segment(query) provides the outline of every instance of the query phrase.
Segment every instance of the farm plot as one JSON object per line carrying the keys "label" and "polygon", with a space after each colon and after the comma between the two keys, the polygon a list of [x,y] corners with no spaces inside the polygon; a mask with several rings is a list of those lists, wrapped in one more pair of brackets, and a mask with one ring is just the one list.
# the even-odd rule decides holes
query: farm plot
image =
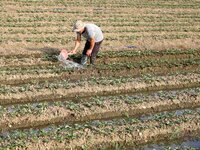
{"label": "farm plot", "polygon": [[[85,1],[53,0],[3,0],[0,4],[2,8],[0,23],[1,30],[0,49],[0,149],[76,149],[131,149],[149,143],[178,140],[189,138],[196,138],[199,142],[200,128],[200,35],[200,4],[198,0],[187,1],[183,0],[169,1],[160,0],[155,2],[146,0],[120,1],[105,0],[89,2]],[[78,18],[89,22],[94,22],[102,28],[105,38],[102,49],[97,58],[97,64],[93,66],[89,65],[81,70],[66,69],[58,62],[56,57],[59,53],[60,48],[72,49],[74,36],[71,30],[72,23]],[[78,55],[69,57],[70,59],[79,62],[81,50]]]}

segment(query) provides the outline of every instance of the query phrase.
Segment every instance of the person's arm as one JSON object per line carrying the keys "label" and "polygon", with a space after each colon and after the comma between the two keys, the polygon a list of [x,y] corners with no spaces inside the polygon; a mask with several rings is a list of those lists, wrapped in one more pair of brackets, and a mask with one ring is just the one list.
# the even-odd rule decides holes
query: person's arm
{"label": "person's arm", "polygon": [[87,56],[91,56],[91,54],[95,44],[95,38],[93,36],[90,40],[90,47],[87,51],[87,53],[86,51]]}
{"label": "person's arm", "polygon": [[79,34],[77,34],[77,37],[75,41],[75,45],[74,49],[69,53],[71,54],[76,54],[77,50],[80,45],[81,41],[81,35]]}

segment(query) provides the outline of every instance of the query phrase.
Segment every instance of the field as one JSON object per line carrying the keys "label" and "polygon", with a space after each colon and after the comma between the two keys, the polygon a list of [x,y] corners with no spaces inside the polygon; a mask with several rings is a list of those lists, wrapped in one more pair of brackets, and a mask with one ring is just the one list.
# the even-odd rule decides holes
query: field
{"label": "field", "polygon": [[[133,0],[129,1],[123,0],[78,1],[62,0],[1,0],[0,19],[1,36],[0,41],[0,141],[0,149],[81,149],[85,150],[92,149],[113,149],[117,150],[139,148],[144,145],[166,141],[171,142],[176,140],[181,141],[185,139],[197,139],[197,143],[200,143],[200,36],[200,0],[156,0]],[[75,70],[63,68],[55,57],[59,54],[59,49],[65,48],[69,51],[73,49],[75,34],[71,31],[73,23],[79,19],[88,22],[93,22],[102,28],[105,38],[95,66],[88,65],[83,70]],[[84,45],[84,40],[78,54],[69,59],[78,60]],[[172,148],[166,145],[166,149]],[[200,148],[200,144],[196,147]]]}

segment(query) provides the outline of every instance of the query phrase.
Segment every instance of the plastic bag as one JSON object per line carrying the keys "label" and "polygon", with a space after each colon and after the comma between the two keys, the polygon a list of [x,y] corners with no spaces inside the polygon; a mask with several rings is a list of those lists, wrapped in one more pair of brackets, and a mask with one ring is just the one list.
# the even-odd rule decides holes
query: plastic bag
{"label": "plastic bag", "polygon": [[67,61],[68,55],[68,54],[66,50],[62,50],[60,54],[57,56],[58,60],[62,62],[64,68],[67,69],[82,69],[85,68],[81,65],[75,62],[68,60]]}

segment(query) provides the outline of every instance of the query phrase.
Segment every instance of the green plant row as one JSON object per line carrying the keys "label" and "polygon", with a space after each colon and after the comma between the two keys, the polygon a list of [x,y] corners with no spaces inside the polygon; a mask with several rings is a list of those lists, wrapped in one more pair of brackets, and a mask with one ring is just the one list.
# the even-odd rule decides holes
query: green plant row
{"label": "green plant row", "polygon": [[[140,37],[147,38],[151,38],[156,40],[163,39],[181,39],[192,38],[197,37],[195,38],[200,38],[200,37],[195,31],[194,35],[190,34],[187,34],[187,32],[183,33],[179,33],[177,34],[173,33],[166,35],[160,35],[156,33],[155,33],[152,35],[144,35],[146,36],[138,35],[121,35],[113,37],[114,36],[106,36],[105,39],[107,41],[120,41],[121,39],[130,41],[131,40],[136,40],[142,38]],[[28,37],[24,38],[12,37],[14,38],[2,37],[4,38],[0,39],[0,43],[4,43],[8,41],[16,42],[20,42],[24,41],[30,43],[57,43],[66,44],[73,40],[71,39],[74,37],[57,37],[50,35],[47,37]]]}
{"label": "green plant row", "polygon": [[154,15],[155,14],[160,14],[161,16],[166,15],[166,14],[171,16],[176,15],[183,17],[186,16],[184,17],[192,16],[190,17],[195,16],[196,16],[199,14],[195,11],[183,11],[185,12],[181,11],[180,12],[174,11],[169,11],[155,10],[146,10],[144,14],[150,14]]}
{"label": "green plant row", "polygon": [[[198,5],[199,4],[197,1],[193,1],[189,3],[190,2],[183,1],[182,3],[182,1],[178,4],[171,2],[166,2],[164,3],[159,1],[157,2],[149,2],[145,1],[137,2],[139,1],[129,2],[115,2],[115,3],[112,1],[109,2],[113,5],[109,5],[111,9],[112,8],[131,8],[135,7],[150,8],[199,8]],[[61,1],[48,1],[50,2],[44,1],[33,1],[27,0],[29,1],[14,1],[16,4],[19,3],[21,7],[22,6],[56,6],[60,5],[69,6],[82,6],[84,7],[89,5],[89,3],[87,2],[81,1],[77,2]],[[93,6],[99,6],[104,7],[108,5],[106,2],[102,1],[97,1],[90,3]],[[56,11],[59,12],[61,11]]]}
{"label": "green plant row", "polygon": [[173,147],[167,147],[167,146],[163,149],[166,150],[196,150],[198,149],[193,147],[187,146],[182,147],[184,146],[181,147],[179,146]]}
{"label": "green plant row", "polygon": [[[167,55],[165,56],[175,55],[173,56],[184,55],[188,55],[192,57],[194,56],[198,56],[200,53],[200,49],[189,49],[185,50],[177,49],[167,49],[165,50],[160,51],[158,50],[147,50],[143,51],[137,50],[132,51],[134,50],[127,51],[129,50],[123,51],[125,50],[111,51],[99,52],[98,57],[99,58],[105,58],[110,57],[108,58],[127,57],[145,57],[152,56],[159,57],[157,58]],[[23,61],[24,58],[28,58],[30,57],[32,59],[37,58],[41,58],[43,62],[44,61],[48,61],[57,62],[57,58],[55,57],[60,53],[58,52],[54,52],[56,53],[48,54],[36,54],[26,55],[22,54],[16,55],[9,55],[9,57],[7,56],[2,55],[0,56],[1,60],[9,61],[7,60],[10,59],[16,59],[20,61]],[[81,54],[77,54],[79,55],[75,55],[69,56],[73,59],[79,59],[81,58]],[[132,45],[125,45],[124,48],[132,48]]]}
{"label": "green plant row", "polygon": [[[196,35],[189,34],[185,33],[176,34],[162,35],[157,35],[156,33],[153,35],[148,35],[144,36],[140,35],[121,35],[117,37],[109,36],[105,37],[105,39],[107,42],[110,41],[120,41],[121,39],[126,40],[127,43],[129,41],[132,42],[132,40],[137,40],[143,38],[149,38],[157,40],[168,39],[172,40],[173,39],[178,39],[195,38],[200,38],[199,35],[198,35],[194,33]],[[71,42],[73,37],[60,37],[50,36],[48,37],[30,37],[24,38],[12,37],[14,38],[2,37],[4,38],[0,39],[0,43],[4,43],[10,41],[18,43],[20,42],[35,43],[59,43],[64,45],[69,43],[70,42]]]}
{"label": "green plant row", "polygon": [[[136,22],[109,22],[109,26],[118,27],[137,27],[171,27],[187,27],[192,25],[194,26],[198,26],[199,22],[198,20],[196,21],[194,21],[191,23],[187,21],[179,22],[161,22],[163,21],[157,22],[140,22],[142,21]],[[32,27],[62,27],[66,25],[64,22],[50,22],[44,23],[40,22],[32,23],[25,22],[23,23],[8,23],[0,24],[0,27],[27,27],[25,28]],[[98,25],[102,27],[106,27],[108,26],[108,22],[99,22]],[[126,16],[121,16],[124,17]]]}
{"label": "green plant row", "polygon": [[[25,148],[27,143],[37,142],[40,141],[44,143],[48,143],[50,141],[55,141],[60,142],[74,140],[82,137],[83,136],[86,138],[84,134],[86,130],[90,130],[92,134],[98,135],[102,135],[106,136],[113,133],[117,134],[124,133],[130,133],[134,131],[139,131],[141,132],[147,129],[153,129],[150,125],[143,123],[151,121],[155,121],[159,122],[159,126],[156,126],[156,128],[165,128],[168,126],[176,126],[182,124],[180,123],[188,122],[192,121],[198,123],[200,122],[200,118],[188,117],[184,117],[187,115],[193,115],[200,116],[200,110],[185,110],[182,116],[177,116],[176,112],[168,112],[152,115],[150,119],[144,121],[137,118],[132,118],[128,117],[123,119],[116,119],[105,121],[96,121],[88,122],[81,124],[77,124],[69,125],[67,124],[56,126],[53,125],[43,129],[39,129],[17,130],[5,133],[0,135],[0,141],[1,148],[17,148],[15,147]],[[126,126],[125,128],[122,126]]]}
{"label": "green plant row", "polygon": [[[178,60],[147,60],[139,62],[128,62],[122,63],[122,62],[106,64],[100,64],[96,65],[94,69],[97,70],[113,70],[130,69],[134,69],[139,68],[137,69],[142,69],[150,67],[162,67],[164,66],[169,68],[174,67],[179,67],[184,66],[182,67],[189,66],[194,66],[192,65],[199,66],[200,64],[200,60],[199,58],[195,59],[181,59],[177,61]],[[47,66],[33,66],[26,68],[5,68],[1,68],[1,73],[2,75],[21,74],[31,74],[35,73],[36,74],[47,73],[51,73],[60,74],[64,72],[74,72],[72,71],[74,70],[61,67],[62,66],[58,67],[57,65],[51,65]]]}
{"label": "green plant row", "polygon": [[[31,83],[21,84],[17,86],[13,86],[1,85],[0,87],[0,91],[2,94],[21,93],[29,91],[39,91],[43,89],[46,89],[53,90],[61,88],[62,89],[68,89],[76,87],[81,87],[85,85],[86,83],[89,85],[97,85],[95,86],[101,85],[105,85],[103,86],[109,85],[118,86],[125,83],[132,82],[136,81],[137,80],[147,83],[150,83],[154,81],[155,80],[166,80],[162,78],[165,76],[161,76],[155,77],[154,75],[150,75],[146,74],[138,78],[135,78],[131,76],[125,76],[127,77],[122,76],[117,78],[109,77],[96,77],[86,78],[80,79],[76,81],[64,80],[44,81],[40,81],[38,80],[33,82],[33,80]],[[192,74],[192,72],[181,72],[181,74],[187,75]],[[199,74],[198,70],[193,73],[198,74]]]}
{"label": "green plant row", "polygon": [[[166,50],[159,51],[157,50],[147,50],[143,51],[137,50],[132,51],[124,50],[113,51],[99,52],[98,56],[97,57],[101,59],[106,58],[119,58],[118,62],[120,62],[120,58],[127,57],[129,58],[130,57],[134,59],[134,58],[143,57],[150,57],[149,59],[151,59],[151,57],[156,57],[159,59],[161,57],[174,55],[173,56],[186,55],[188,55],[188,58],[194,58],[194,57],[199,55],[200,54],[200,50],[198,49],[189,49],[185,50],[175,49],[168,49]],[[44,54],[42,60],[45,61],[51,61],[56,62],[57,60],[56,55],[59,55],[57,54]],[[76,54],[78,55],[73,55],[69,57],[76,60],[77,60],[81,58],[81,54]],[[135,46],[129,45],[123,47],[125,48],[129,48],[133,49],[131,48]],[[162,58],[163,62],[165,59],[166,58]],[[8,59],[6,58],[1,58],[4,59]],[[12,57],[9,59],[13,59]]]}
{"label": "green plant row", "polygon": [[[169,60],[147,60],[136,62],[115,62],[108,64],[99,64],[95,66],[95,69],[100,70],[98,69],[110,70],[129,69],[133,69],[137,68],[141,69],[149,67],[160,67],[164,66],[166,67],[170,67],[177,66],[175,67],[183,66],[200,65],[200,58],[190,58],[192,59],[187,59]],[[55,72],[56,73],[60,73],[68,71],[70,71],[70,69],[66,69],[53,64],[54,65],[44,66],[35,66],[27,68],[21,67],[23,68],[11,68],[13,67],[6,68],[8,67],[4,68],[2,67],[0,70],[1,70],[1,74],[23,73],[35,72],[38,73],[47,73],[47,72],[51,73]]]}
{"label": "green plant row", "polygon": [[[30,29],[26,30],[22,29],[12,30],[14,29],[10,29],[7,31],[1,31],[2,34],[8,34],[6,35],[10,34],[14,34],[12,35],[17,34],[24,34],[28,35],[43,34],[66,34],[67,32],[71,32],[71,30],[67,30],[61,29],[52,30],[48,29],[48,30],[39,31],[35,29]],[[194,30],[191,31],[198,31],[194,29]]]}
{"label": "green plant row", "polygon": [[178,55],[183,54],[192,55],[196,55],[200,53],[200,49],[189,49],[185,50],[173,49],[167,49],[162,51],[154,50],[150,50],[140,51],[136,50],[132,51],[122,51],[124,50],[118,51],[114,51],[100,52],[99,55],[100,58],[109,57],[109,58],[111,57],[115,58],[116,57],[127,57],[142,56],[140,57],[145,56],[155,56],[172,55]]}
{"label": "green plant row", "polygon": [[76,102],[72,100],[62,101],[42,102],[38,103],[18,104],[10,106],[0,106],[0,118],[4,116],[13,117],[21,116],[29,114],[35,115],[39,115],[43,113],[46,110],[56,106],[61,108],[68,109],[72,111],[76,111],[80,112],[85,110],[85,107],[89,108],[93,106],[103,107],[107,107],[106,102],[109,101],[111,106],[118,105],[122,105],[120,104],[125,103],[129,105],[133,105],[142,103],[147,102],[158,101],[158,100],[162,101],[172,99],[170,100],[177,99],[180,95],[184,95],[186,94],[191,97],[198,96],[200,92],[200,88],[194,88],[190,89],[186,89],[174,91],[160,91],[152,93],[146,94],[133,94],[113,96],[97,96],[86,99],[80,99]]}
{"label": "green plant row", "polygon": [[71,41],[72,41],[72,38],[74,37],[57,37],[50,35],[52,36],[46,37],[41,37],[35,38],[37,37],[20,38],[18,37],[10,38],[2,37],[4,38],[0,39],[0,43],[3,43],[9,41],[16,42],[20,42],[24,41],[30,43],[50,43],[48,42],[53,43],[57,43],[66,44]]}
{"label": "green plant row", "polygon": [[[99,19],[99,14],[95,14],[91,16],[93,17],[92,19],[88,18],[89,16],[85,14],[82,14],[83,17],[87,18],[87,21],[95,21],[96,24],[108,22],[113,24],[120,23],[132,23],[130,22],[138,23],[142,23],[140,22],[146,23],[144,22],[151,23],[160,23],[158,22],[167,23],[176,23],[177,21],[180,23],[191,21],[196,22],[200,21],[199,20],[199,16],[195,15],[187,16],[189,17],[184,16],[178,17],[180,16],[174,16],[173,18],[170,16],[151,16],[147,15],[137,16],[132,16],[129,14],[123,14],[122,12],[118,14],[112,15],[114,13],[118,13],[116,12],[111,12],[105,15],[108,15],[101,19]],[[35,22],[33,23],[38,23],[41,21],[45,21],[46,23],[53,22],[60,22],[60,23],[64,22],[69,21],[69,19],[62,15],[63,16],[51,15],[42,15],[41,17],[41,14],[33,15],[30,14],[29,16],[17,17],[11,16],[9,15],[2,19],[2,24],[10,23],[11,24],[21,23],[25,24]],[[76,18],[72,18],[73,21]]]}
{"label": "green plant row", "polygon": [[[192,16],[188,16],[181,17],[177,16],[172,18],[173,17],[165,16],[153,16],[143,15],[141,16],[135,16],[129,17],[127,16],[128,18],[114,16],[111,18],[109,18],[109,16],[105,18],[96,19],[99,17],[94,16],[94,18],[92,19],[88,19],[88,21],[97,20],[94,22],[101,22],[105,21],[110,22],[131,22],[133,21],[138,22],[142,20],[142,21],[149,22],[176,22],[177,20],[183,22],[184,22],[184,18],[185,19],[193,20],[195,19],[199,19],[200,17],[196,15]],[[28,17],[21,17],[7,16],[1,20],[3,24],[7,22],[12,23],[23,23],[30,22],[28,23],[34,22],[34,23],[38,21],[55,22],[65,22],[69,20],[69,19],[64,16],[49,16],[51,15],[42,16],[38,14],[39,15],[31,15]],[[72,12],[66,12],[69,13],[74,13]],[[116,13],[120,13],[115,11],[114,11]],[[67,10],[66,7],[65,10]],[[44,9],[43,11],[45,11]],[[112,13],[111,11],[110,13]],[[46,11],[47,13],[47,10]],[[186,21],[188,20],[185,20]]]}
{"label": "green plant row", "polygon": [[[106,36],[105,39],[107,41],[120,41],[121,39],[129,41],[134,40],[140,39],[143,38],[151,38],[156,40],[167,39],[181,39],[192,38],[197,37],[195,38],[200,38],[200,35],[194,33],[194,35],[186,33],[181,33],[177,34],[173,33],[166,35],[160,35],[156,33],[155,33],[152,35],[144,35],[146,36],[140,35],[120,35],[115,37],[111,36]],[[24,38],[14,37],[12,38],[4,37],[0,39],[0,43],[4,43],[8,41],[17,42],[21,42],[36,43],[57,43],[66,44],[70,42],[70,40],[71,42],[73,37],[57,37],[50,35],[52,36],[44,37],[28,37]]]}
{"label": "green plant row", "polygon": [[[94,69],[99,70],[99,69],[107,70],[111,70],[130,69],[134,69],[136,68],[141,69],[149,67],[160,67],[164,66],[167,67],[171,67],[175,66],[178,67],[183,66],[200,65],[200,58],[190,58],[192,59],[187,59],[169,60],[147,60],[136,62],[115,62],[108,64],[99,64],[94,67]],[[71,69],[66,69],[61,66],[59,66],[56,64],[51,64],[53,65],[43,66],[31,66],[27,68],[28,67],[19,67],[15,68],[11,67],[7,68],[8,67],[2,67],[0,70],[2,75],[19,74],[19,73],[24,74],[31,73],[38,73],[36,74],[43,73],[54,73],[59,74],[68,71],[74,71]]]}
{"label": "green plant row", "polygon": [[123,29],[125,28],[121,29],[116,29],[115,31],[115,29],[112,31],[106,29],[105,28],[104,33],[128,33],[126,32],[130,33],[134,33],[145,32],[200,32],[200,29],[192,28],[188,28],[184,27],[186,28],[158,28],[142,29],[139,30],[135,29],[130,29],[132,30],[128,29]]}
{"label": "green plant row", "polygon": [[[135,78],[128,76],[124,77],[122,76],[117,78],[109,77],[93,77],[80,79],[75,81],[66,80],[62,79],[64,80],[45,81],[44,82],[36,81],[32,83],[22,84],[17,86],[13,86],[1,85],[0,87],[0,91],[2,94],[11,93],[16,93],[21,92],[38,90],[43,89],[55,89],[62,88],[67,89],[79,86],[84,86],[86,82],[89,85],[118,85],[123,83],[127,83],[135,80]],[[148,79],[147,78],[146,76],[141,77],[141,79],[143,79],[148,80],[149,80],[153,77],[149,76],[148,77]]]}
{"label": "green plant row", "polygon": [[100,65],[96,67],[99,69],[105,69],[109,68],[113,70],[119,70],[123,68],[127,68],[131,69],[135,68],[139,68],[141,69],[149,67],[160,67],[164,66],[170,68],[174,66],[178,67],[182,66],[199,65],[200,65],[200,59],[198,58],[199,59],[194,59],[178,60],[179,61],[175,60],[159,60],[153,61],[155,60],[149,60],[136,63],[116,63],[104,65]]}
{"label": "green plant row", "polygon": [[64,24],[65,23],[54,23],[48,22],[46,23],[29,23],[31,24],[27,23],[11,23],[1,24],[0,27],[18,27],[16,28],[21,27],[26,27],[24,28],[33,27],[59,27],[60,26],[61,27],[62,26],[63,28]]}
{"label": "green plant row", "polygon": [[[125,2],[127,3],[121,2],[117,2],[115,3],[111,1],[109,2],[113,5],[109,5],[111,9],[112,8],[141,8],[139,7],[146,8],[169,8],[173,9],[180,8],[187,8],[198,9],[199,7],[198,2],[194,1],[191,3],[186,3],[184,0],[184,3],[174,4],[176,3],[161,3],[160,1],[156,2],[150,2],[146,1],[138,2],[133,1],[136,3],[130,2]],[[37,6],[43,6],[45,3],[45,6],[56,6],[56,4],[60,4],[67,6],[77,6],[88,7],[89,4],[91,4],[90,6],[102,5],[100,6],[104,7],[108,5],[107,3],[101,3],[96,1],[96,2],[91,3],[85,2],[86,3],[82,2],[72,3],[62,1],[60,2],[39,2],[41,3],[35,2],[31,2],[31,5],[30,2],[23,3],[24,6],[28,5],[29,7],[30,5],[32,6],[33,4]],[[64,13],[61,11],[55,11],[58,13]],[[33,12],[31,11],[30,11],[31,13]]]}
{"label": "green plant row", "polygon": [[121,39],[126,40],[135,40],[143,38],[149,38],[157,40],[166,39],[184,39],[191,38],[195,36],[196,38],[200,38],[200,36],[198,35],[190,35],[186,33],[180,33],[178,34],[172,33],[168,35],[159,35],[155,33],[156,34],[151,35],[147,35],[143,36],[139,35],[119,35],[118,37],[108,36],[110,37],[105,37],[105,40],[110,41],[120,41]]}
{"label": "green plant row", "polygon": [[[191,26],[191,23],[187,22],[154,22],[156,23],[152,22],[154,23],[138,22],[133,22],[123,23],[125,22],[117,23],[112,23],[112,22],[108,25],[115,27],[130,27],[128,26],[132,27],[136,26],[137,27],[164,27],[166,26],[170,27],[168,26],[173,27],[178,27],[176,26],[182,27]],[[99,23],[100,26],[107,26],[107,23]],[[198,23],[193,22],[192,24],[194,25],[194,26],[198,24]]]}
{"label": "green plant row", "polygon": [[[119,29],[115,29],[111,31],[108,29],[103,29],[104,33],[130,33],[147,32],[165,32],[200,32],[200,29],[197,29],[192,27],[190,28],[187,27],[183,28],[153,28],[137,30],[138,29],[127,29],[123,28]],[[0,33],[8,35],[10,34],[14,35],[15,34],[23,34],[30,35],[47,34],[66,34],[67,32],[71,32],[71,30],[57,29],[59,30],[49,30],[39,31],[34,29],[26,30],[19,29],[15,30],[11,29],[8,31],[0,31]]]}

